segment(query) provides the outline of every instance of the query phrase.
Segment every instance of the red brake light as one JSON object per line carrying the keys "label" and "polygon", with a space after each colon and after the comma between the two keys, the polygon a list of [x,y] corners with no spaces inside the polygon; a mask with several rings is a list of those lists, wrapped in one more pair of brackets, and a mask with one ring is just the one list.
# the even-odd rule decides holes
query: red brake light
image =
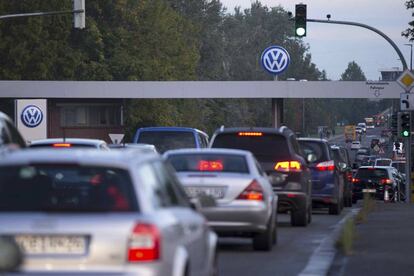
{"label": "red brake light", "polygon": [[274,170],[281,172],[300,172],[301,170],[301,163],[297,161],[282,161],[275,164]]}
{"label": "red brake light", "polygon": [[51,147],[62,147],[67,148],[72,147],[72,144],[68,143],[56,143],[51,145],[53,146]]}
{"label": "red brake light", "polygon": [[249,185],[237,198],[237,199],[242,200],[250,200],[263,201],[263,190],[259,183],[255,180],[253,180]]}
{"label": "red brake light", "polygon": [[316,165],[316,169],[320,171],[333,171],[335,169],[335,165],[333,160],[328,161],[322,162]]}
{"label": "red brake light", "polygon": [[394,182],[390,179],[386,178],[387,179],[382,179],[380,180],[380,184],[391,184]]}
{"label": "red brake light", "polygon": [[362,181],[358,178],[352,178],[352,182],[354,183],[358,183]]}
{"label": "red brake light", "polygon": [[347,176],[346,174],[347,178],[347,180],[351,182],[353,178],[353,176],[352,172],[347,172]]}
{"label": "red brake light", "polygon": [[128,262],[154,261],[160,259],[160,235],[158,229],[154,225],[142,223],[139,223],[135,225],[129,241],[128,252]]}
{"label": "red brake light", "polygon": [[261,132],[240,132],[239,131],[238,136],[263,136],[263,133]]}
{"label": "red brake light", "polygon": [[223,169],[223,164],[221,160],[212,161],[208,161],[203,160],[199,161],[198,168],[199,171],[222,171]]}

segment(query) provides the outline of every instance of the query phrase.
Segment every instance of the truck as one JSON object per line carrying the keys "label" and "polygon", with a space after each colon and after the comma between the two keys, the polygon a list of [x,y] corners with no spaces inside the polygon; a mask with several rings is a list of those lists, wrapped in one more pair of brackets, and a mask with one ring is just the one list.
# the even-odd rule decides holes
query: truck
{"label": "truck", "polygon": [[356,140],[356,126],[354,125],[346,125],[344,128],[344,130],[345,142],[348,143]]}
{"label": "truck", "polygon": [[371,129],[375,127],[374,120],[374,118],[372,117],[366,117],[368,118],[364,118],[366,125],[367,128],[371,128]]}

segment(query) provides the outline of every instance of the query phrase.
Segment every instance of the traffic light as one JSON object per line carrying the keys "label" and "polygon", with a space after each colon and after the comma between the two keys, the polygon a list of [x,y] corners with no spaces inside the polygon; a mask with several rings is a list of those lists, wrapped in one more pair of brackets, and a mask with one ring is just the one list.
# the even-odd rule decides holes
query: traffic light
{"label": "traffic light", "polygon": [[307,12],[307,8],[306,4],[296,4],[295,9],[295,36],[298,37],[305,37],[306,35]]}
{"label": "traffic light", "polygon": [[86,15],[85,4],[85,0],[73,0],[73,9],[74,11],[78,11],[83,10],[83,12],[79,12],[73,13],[74,15],[74,28],[79,29],[84,29],[85,27],[85,19]]}
{"label": "traffic light", "polygon": [[391,131],[393,136],[398,136],[398,127],[399,129],[398,124],[398,114],[394,113],[393,115],[392,113],[391,120]]}
{"label": "traffic light", "polygon": [[398,120],[399,132],[398,130],[400,137],[406,138],[411,136],[411,127],[410,120],[411,122],[410,113],[408,112],[400,112],[398,117],[399,121]]}

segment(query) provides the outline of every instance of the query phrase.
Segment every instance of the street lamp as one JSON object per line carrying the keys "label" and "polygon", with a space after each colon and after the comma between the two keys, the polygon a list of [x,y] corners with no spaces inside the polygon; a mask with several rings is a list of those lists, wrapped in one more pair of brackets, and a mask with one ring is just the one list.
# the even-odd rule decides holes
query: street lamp
{"label": "street lamp", "polygon": [[413,69],[412,65],[413,57],[413,44],[405,44],[403,45],[410,46],[411,50],[410,48],[410,71],[414,70]]}

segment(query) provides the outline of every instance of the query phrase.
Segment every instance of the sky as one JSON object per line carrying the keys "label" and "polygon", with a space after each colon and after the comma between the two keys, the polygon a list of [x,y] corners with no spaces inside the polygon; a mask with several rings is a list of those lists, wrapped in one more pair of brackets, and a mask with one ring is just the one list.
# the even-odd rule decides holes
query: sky
{"label": "sky", "polygon": [[[307,36],[303,41],[309,45],[313,61],[320,70],[326,70],[329,79],[338,80],[347,67],[349,62],[354,61],[360,65],[368,80],[378,80],[380,76],[380,69],[396,67],[403,68],[396,52],[386,40],[372,31],[358,27],[316,23],[307,22]],[[411,10],[405,8],[405,0],[287,0],[260,0],[261,3],[269,7],[282,6],[285,10],[290,11],[294,14],[295,4],[302,2],[307,5],[307,17],[314,19],[326,19],[326,14],[331,14],[331,20],[352,21],[369,25],[382,31],[394,41],[405,57],[408,67],[410,67],[410,46],[403,45],[411,42],[400,34],[408,27],[408,22],[414,19],[411,14]],[[220,0],[230,13],[236,5],[243,9],[248,8],[254,0]]]}

